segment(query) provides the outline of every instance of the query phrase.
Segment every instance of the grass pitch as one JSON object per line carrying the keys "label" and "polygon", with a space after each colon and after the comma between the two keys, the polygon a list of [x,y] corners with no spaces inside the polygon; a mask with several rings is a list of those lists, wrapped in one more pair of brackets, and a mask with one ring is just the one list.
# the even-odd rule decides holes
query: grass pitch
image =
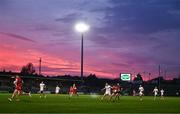
{"label": "grass pitch", "polygon": [[156,101],[154,101],[152,96],[150,97],[144,96],[143,101],[139,101],[139,99],[136,95],[136,97],[128,96],[124,96],[120,97],[120,100],[115,102],[110,102],[107,100],[100,101],[100,97],[102,96],[94,95],[95,96],[87,95],[81,95],[78,97],[74,97],[70,99],[68,95],[57,95],[49,94],[48,93],[47,98],[40,98],[39,95],[35,94],[30,98],[29,96],[21,96],[21,100],[17,102],[18,101],[15,101],[9,102],[7,98],[11,96],[10,94],[0,94],[0,113],[51,113],[102,113],[180,113],[180,97],[165,97],[164,101],[159,99],[158,97]]}

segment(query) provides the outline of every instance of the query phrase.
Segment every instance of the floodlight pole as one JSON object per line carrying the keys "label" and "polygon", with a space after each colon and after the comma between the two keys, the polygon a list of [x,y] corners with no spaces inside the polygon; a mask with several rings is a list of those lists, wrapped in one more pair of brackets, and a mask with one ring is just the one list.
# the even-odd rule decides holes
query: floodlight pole
{"label": "floodlight pole", "polygon": [[81,80],[83,83],[83,55],[84,57],[83,52],[83,32],[81,35]]}
{"label": "floodlight pole", "polygon": [[158,87],[160,91],[161,84],[160,86],[161,82],[160,78],[161,74],[161,68],[159,64],[159,76],[158,80],[159,84],[157,85],[160,87]]}
{"label": "floodlight pole", "polygon": [[39,63],[39,75],[41,75],[41,63],[42,61],[40,56]]}

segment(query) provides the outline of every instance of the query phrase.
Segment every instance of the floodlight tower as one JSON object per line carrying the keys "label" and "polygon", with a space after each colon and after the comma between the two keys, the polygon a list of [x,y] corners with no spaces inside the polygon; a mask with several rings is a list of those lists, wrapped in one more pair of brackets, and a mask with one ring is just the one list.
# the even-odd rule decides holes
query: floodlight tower
{"label": "floodlight tower", "polygon": [[78,22],[75,26],[75,30],[80,33],[81,33],[81,80],[83,83],[83,55],[84,57],[83,52],[83,46],[84,44],[83,43],[84,33],[88,31],[89,29],[89,25],[85,24],[87,23],[81,22],[79,24]]}

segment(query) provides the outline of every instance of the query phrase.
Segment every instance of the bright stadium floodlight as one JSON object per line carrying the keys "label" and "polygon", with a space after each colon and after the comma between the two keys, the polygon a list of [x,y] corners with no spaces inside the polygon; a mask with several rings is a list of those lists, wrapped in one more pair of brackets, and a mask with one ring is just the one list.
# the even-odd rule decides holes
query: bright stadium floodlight
{"label": "bright stadium floodlight", "polygon": [[86,24],[82,22],[78,23],[75,25],[76,32],[77,31],[81,33],[83,33],[89,30],[89,25]]}

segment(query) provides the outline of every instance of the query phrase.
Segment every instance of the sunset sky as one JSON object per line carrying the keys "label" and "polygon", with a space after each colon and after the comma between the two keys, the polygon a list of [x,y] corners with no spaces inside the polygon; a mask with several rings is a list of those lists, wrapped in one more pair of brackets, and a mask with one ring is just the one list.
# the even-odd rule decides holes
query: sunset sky
{"label": "sunset sky", "polygon": [[180,0],[0,0],[0,70],[7,69],[5,70],[20,71],[21,67],[31,61],[37,68],[39,57],[42,57],[42,72],[46,75],[61,75],[65,74],[76,75],[80,75],[80,60],[81,34],[74,30],[74,25],[78,22],[84,21],[90,25],[90,30],[84,34],[84,74],[87,75],[94,72],[98,77],[115,78],[119,77],[119,73],[130,73],[134,74],[141,73],[146,79],[149,72],[153,78],[158,76],[158,65],[161,65],[161,72],[163,76],[166,69],[167,73],[166,78],[170,78],[180,76]]}

